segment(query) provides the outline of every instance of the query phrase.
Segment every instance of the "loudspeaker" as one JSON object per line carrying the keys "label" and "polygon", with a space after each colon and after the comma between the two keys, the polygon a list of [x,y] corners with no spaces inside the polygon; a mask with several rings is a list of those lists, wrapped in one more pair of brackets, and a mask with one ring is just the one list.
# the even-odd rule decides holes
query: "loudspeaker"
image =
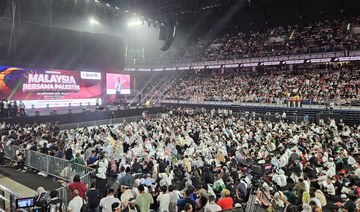
{"label": "loudspeaker", "polygon": [[167,51],[170,47],[175,38],[176,34],[177,22],[174,18],[171,18],[166,24],[160,28],[160,32],[159,37],[161,41],[163,37],[163,34],[165,34],[165,41],[163,45],[160,49],[162,51]]}
{"label": "loudspeaker", "polygon": [[161,25],[160,28],[159,36],[159,40],[164,41],[166,40],[167,35],[167,31],[168,27],[165,25]]}
{"label": "loudspeaker", "polygon": [[7,8],[8,2],[8,0],[0,0],[0,17],[4,16],[5,12]]}

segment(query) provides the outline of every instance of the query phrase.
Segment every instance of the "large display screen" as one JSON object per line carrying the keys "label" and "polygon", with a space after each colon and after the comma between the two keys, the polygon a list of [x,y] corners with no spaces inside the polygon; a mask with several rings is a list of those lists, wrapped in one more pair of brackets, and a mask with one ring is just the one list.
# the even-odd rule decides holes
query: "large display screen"
{"label": "large display screen", "polygon": [[23,101],[27,108],[36,107],[34,108],[55,107],[82,106],[95,105],[97,101],[101,104],[101,72],[91,72],[47,69],[30,69],[4,66],[0,66],[0,97],[9,100]]}
{"label": "large display screen", "polygon": [[118,94],[116,95],[125,94],[130,94],[131,85],[130,80],[130,75],[122,74],[107,73],[106,76],[106,82],[107,94]]}

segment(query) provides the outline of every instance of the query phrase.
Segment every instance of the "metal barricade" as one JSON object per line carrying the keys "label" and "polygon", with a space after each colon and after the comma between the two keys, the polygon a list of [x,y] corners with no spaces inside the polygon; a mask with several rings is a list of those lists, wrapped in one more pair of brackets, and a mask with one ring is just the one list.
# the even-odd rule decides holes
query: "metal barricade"
{"label": "metal barricade", "polygon": [[5,186],[4,185],[0,185],[0,199],[4,201],[0,201],[0,210],[2,211],[6,211],[15,212],[16,210],[15,200],[18,198],[23,198],[23,196],[11,190]]}
{"label": "metal barricade", "polygon": [[[120,118],[110,119],[101,120],[85,122],[82,122],[70,124],[64,124],[60,125],[60,130],[66,130],[70,129],[88,127],[106,125],[117,124],[125,122],[135,122],[143,119],[144,118],[140,115],[141,116],[136,116]],[[160,114],[151,114],[151,116],[155,117],[159,117]]]}
{"label": "metal barricade", "polygon": [[[68,182],[71,182],[74,175],[77,174],[81,176],[84,176],[93,171],[94,169],[78,164],[76,164],[70,161],[40,153],[40,152],[29,150],[25,150],[25,165],[31,168],[35,169],[44,173],[58,178]],[[11,159],[15,159],[16,155],[16,151],[20,148],[14,145],[5,146],[5,157]]]}
{"label": "metal barricade", "polygon": [[62,187],[58,189],[57,188],[58,194],[58,198],[62,200],[63,201],[63,205],[67,207],[71,199],[70,196],[70,191],[68,187],[69,186],[64,186]]}
{"label": "metal barricade", "polygon": [[[58,189],[57,189],[59,197],[58,195],[58,197],[63,200],[64,205],[68,205],[71,199],[70,192],[70,190],[68,186],[66,185],[62,187]],[[92,170],[88,169],[88,173],[82,176],[81,177],[80,179],[89,189],[90,185],[94,179],[90,176],[96,173],[96,172],[93,168]],[[73,179],[71,178],[72,179],[68,182],[72,182]]]}

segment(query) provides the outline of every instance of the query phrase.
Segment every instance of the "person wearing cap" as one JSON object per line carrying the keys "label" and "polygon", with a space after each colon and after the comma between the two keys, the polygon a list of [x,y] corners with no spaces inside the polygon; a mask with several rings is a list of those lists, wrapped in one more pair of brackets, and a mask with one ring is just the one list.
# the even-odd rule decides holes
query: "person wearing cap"
{"label": "person wearing cap", "polygon": [[102,208],[102,212],[112,212],[112,207],[113,203],[117,202],[118,203],[120,204],[120,200],[119,199],[114,197],[114,189],[109,189],[108,191],[108,195],[100,200],[99,206]]}
{"label": "person wearing cap", "polygon": [[230,196],[230,191],[228,189],[224,189],[221,193],[221,197],[222,196],[218,201],[217,203],[222,209],[223,210],[227,210],[233,208],[233,204],[234,202],[232,198]]}
{"label": "person wearing cap", "polygon": [[126,206],[122,211],[125,212],[140,212],[140,208],[139,205],[136,204],[136,202],[135,198],[130,198],[128,202],[127,208]]}
{"label": "person wearing cap", "polygon": [[216,199],[214,195],[210,195],[208,200],[208,204],[205,206],[204,211],[205,212],[215,212],[222,211],[221,205],[220,207],[215,201]]}
{"label": "person wearing cap", "polygon": [[343,210],[345,212],[356,212],[356,205],[354,201],[348,198],[346,194],[341,194],[341,201],[343,202],[340,206]]}
{"label": "person wearing cap", "polygon": [[67,210],[69,212],[80,212],[81,210],[82,205],[83,207],[83,200],[81,196],[79,195],[80,193],[79,191],[75,189],[73,192],[74,197],[73,198],[69,203]]}

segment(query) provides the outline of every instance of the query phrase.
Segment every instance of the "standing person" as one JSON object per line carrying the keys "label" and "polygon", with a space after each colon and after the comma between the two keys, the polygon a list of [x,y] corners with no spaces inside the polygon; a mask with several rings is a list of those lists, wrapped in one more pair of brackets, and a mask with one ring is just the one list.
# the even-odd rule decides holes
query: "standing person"
{"label": "standing person", "polygon": [[25,104],[20,100],[19,104],[19,108],[20,116],[26,116],[25,109]]}
{"label": "standing person", "polygon": [[87,189],[86,185],[84,183],[80,182],[80,177],[79,175],[75,175],[73,179],[73,183],[69,184],[70,194],[71,198],[75,197],[74,196],[74,192],[76,189],[79,193],[79,196],[83,198],[85,198],[85,196]]}
{"label": "standing person", "polygon": [[5,102],[4,98],[0,103],[0,106],[1,118],[5,117],[4,116],[4,100]]}
{"label": "standing person", "polygon": [[139,185],[138,188],[139,193],[140,193],[136,198],[136,204],[139,205],[140,209],[140,212],[148,212],[150,209],[150,205],[154,203],[154,201],[152,195],[149,193],[145,193],[145,189],[143,185]]}
{"label": "standing person", "polygon": [[62,212],[63,205],[63,201],[58,197],[58,191],[54,190],[50,192],[50,198],[51,198],[49,203],[47,209],[48,212]]}
{"label": "standing person", "polygon": [[193,205],[191,203],[188,203],[184,206],[184,210],[180,211],[183,212],[190,212],[194,211]]}
{"label": "standing person", "polygon": [[133,187],[133,183],[134,185],[135,180],[134,176],[130,174],[130,167],[126,167],[125,172],[127,173],[122,177],[121,177],[119,181],[119,185],[124,185],[128,186],[131,190]]}
{"label": "standing person", "polygon": [[5,152],[4,147],[1,141],[0,144],[0,167],[6,166],[5,165],[5,153],[4,150]]}
{"label": "standing person", "polygon": [[25,167],[25,150],[22,143],[21,145],[20,143],[18,151],[17,149],[16,152],[16,156],[17,166],[17,170],[22,172],[26,172]]}
{"label": "standing person", "polygon": [[90,190],[87,191],[86,196],[88,201],[88,205],[91,212],[99,212],[99,196],[100,198],[99,192],[100,191],[95,188],[96,183],[94,182],[92,182],[90,186]]}
{"label": "standing person", "polygon": [[2,109],[3,113],[3,117],[5,118],[8,118],[8,107],[9,109],[8,101],[6,100],[4,101],[3,102],[3,111]]}
{"label": "standing person", "polygon": [[41,207],[42,211],[46,211],[48,205],[51,199],[50,194],[51,193],[47,191],[42,187],[38,187],[37,190],[37,194],[38,194],[35,199],[36,199],[35,204],[35,206]]}
{"label": "standing person", "polygon": [[69,203],[68,208],[67,207],[68,212],[80,212],[81,210],[82,205],[83,207],[83,198],[79,195],[80,193],[79,191],[75,189],[72,193],[73,193],[74,197],[72,199]]}
{"label": "standing person", "polygon": [[114,197],[114,189],[109,189],[108,191],[108,195],[100,200],[100,204],[98,205],[102,208],[102,212],[112,212],[112,205],[115,203],[119,203],[120,206],[121,204],[119,199]]}
{"label": "standing person", "polygon": [[15,114],[14,109],[14,101],[9,101],[9,102],[8,106],[9,104],[8,113],[10,117],[14,117],[14,112]]}
{"label": "standing person", "polygon": [[190,198],[190,196],[192,193],[192,191],[190,190],[186,190],[184,195],[185,197],[181,199],[179,199],[177,203],[178,209],[178,211],[183,211],[185,208],[185,204],[186,206],[189,202],[192,206],[192,208],[193,212],[195,212],[196,206],[196,204],[194,200]]}
{"label": "standing person", "polygon": [[222,209],[218,204],[217,205],[215,201],[216,199],[214,195],[210,195],[209,198],[209,202],[205,207],[204,212],[215,212],[222,211]]}
{"label": "standing person", "polygon": [[118,77],[116,83],[115,81],[115,85],[114,88],[115,86],[116,95],[120,95],[121,93],[122,88],[122,84],[120,80],[120,77]]}
{"label": "standing person", "polygon": [[106,170],[105,166],[103,162],[100,162],[99,164],[99,168],[97,169],[96,180],[96,188],[99,190],[100,194],[100,198],[102,198],[106,196],[106,188],[107,182],[106,173],[105,175]]}
{"label": "standing person", "polygon": [[114,203],[113,203],[111,207],[112,211],[113,212],[121,212],[121,204],[120,204],[116,202]]}
{"label": "standing person", "polygon": [[169,207],[171,198],[169,194],[167,192],[167,187],[168,186],[164,185],[160,187],[160,189],[162,192],[157,198],[157,200],[160,206],[159,208],[159,212],[169,212]]}
{"label": "standing person", "polygon": [[135,198],[130,198],[128,202],[128,206],[123,209],[123,212],[140,212],[140,208],[139,205],[136,204],[136,202]]}
{"label": "standing person", "polygon": [[227,189],[225,189],[221,192],[222,196],[218,201],[217,204],[221,206],[222,210],[227,210],[233,208],[233,200],[230,195],[230,191]]}
{"label": "standing person", "polygon": [[168,187],[170,197],[169,212],[178,212],[177,203],[177,202],[180,198],[176,191],[175,192],[174,187],[173,185],[169,185],[169,189]]}
{"label": "standing person", "polygon": [[18,106],[16,101],[13,101],[13,117],[16,117],[18,113]]}

